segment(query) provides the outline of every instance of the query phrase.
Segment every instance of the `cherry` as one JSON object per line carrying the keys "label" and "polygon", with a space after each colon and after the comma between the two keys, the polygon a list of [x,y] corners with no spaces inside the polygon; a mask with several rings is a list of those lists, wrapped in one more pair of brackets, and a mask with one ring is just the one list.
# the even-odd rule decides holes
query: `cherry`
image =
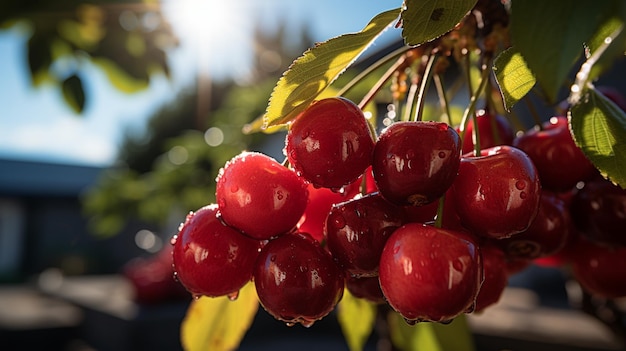
{"label": "cherry", "polygon": [[[514,130],[512,124],[504,116],[497,114],[492,114],[483,109],[476,111],[476,118],[478,125],[481,149],[501,145],[511,145],[515,136]],[[463,141],[462,154],[473,152],[475,143],[474,130],[474,119],[470,118],[465,128]],[[455,129],[460,133],[460,128]]]}
{"label": "cherry", "polygon": [[326,234],[328,248],[335,260],[342,269],[352,276],[378,276],[378,263],[385,243],[392,232],[404,223],[403,211],[400,207],[393,205],[387,201],[378,193],[368,195],[335,205],[328,215],[326,222]]}
{"label": "cherry", "polygon": [[626,258],[626,247],[621,247],[613,248],[602,246],[581,238],[578,243],[575,250],[576,254],[570,257],[570,261],[574,278],[578,281],[584,290],[598,297],[611,299],[626,296]]}
{"label": "cherry", "polygon": [[499,246],[505,251],[507,257],[515,259],[533,259],[548,256],[556,253],[564,247],[569,237],[572,227],[572,221],[570,217],[569,209],[566,205],[565,201],[553,193],[543,191],[541,195],[537,215],[530,225],[528,229],[510,238],[506,238],[498,241]]}
{"label": "cherry", "polygon": [[290,233],[269,241],[260,252],[254,272],[254,281],[260,302],[267,312],[277,319],[291,324],[300,323],[305,326],[310,326],[316,321],[322,318],[331,312],[342,297],[344,286],[344,278],[343,273],[333,260],[329,253],[322,248],[317,241],[308,235],[300,233]]}
{"label": "cherry", "polygon": [[537,169],[543,189],[559,192],[567,191],[573,187],[580,181],[586,181],[596,173],[595,168],[574,142],[568,126],[567,117],[557,116],[542,125],[542,129],[531,129],[515,138],[512,145],[522,150],[531,158]]}
{"label": "cherry", "polygon": [[456,131],[444,122],[395,122],[382,131],[375,146],[372,164],[373,175],[380,193],[389,201],[399,205],[412,205],[417,206],[427,204],[437,199],[444,194],[457,176],[461,152],[460,138]]}
{"label": "cherry", "polygon": [[227,224],[241,231],[252,238],[264,240],[286,233],[295,227],[305,210],[307,203],[308,195],[306,183],[291,170],[283,166],[269,156],[254,152],[243,152],[230,160],[220,171],[216,181],[216,196],[219,206],[220,215]]}
{"label": "cherry", "polygon": [[504,145],[481,150],[481,156],[466,154],[462,157],[458,176],[453,185],[453,202],[462,225],[475,234],[487,237],[501,239],[526,230],[537,214],[541,190],[537,172],[530,158],[522,151],[513,147]]}
{"label": "cherry", "polygon": [[585,183],[583,187],[573,196],[571,205],[572,217],[575,225],[580,231],[582,235],[595,242],[611,246],[615,245],[620,246],[626,246],[626,234],[624,230],[626,227],[626,191],[618,186],[603,178],[599,177],[591,181]]}
{"label": "cherry", "polygon": [[299,231],[308,233],[319,242],[323,242],[325,239],[324,229],[325,231],[326,218],[332,207],[335,204],[350,200],[359,193],[361,178],[353,183],[343,188],[342,192],[333,191],[327,188],[317,188],[309,183],[308,188],[309,196],[309,200],[302,219],[298,226]]}
{"label": "cherry", "polygon": [[188,291],[197,296],[203,295],[214,297],[236,293],[251,279],[254,266],[260,247],[260,242],[247,237],[234,229],[223,224],[217,216],[219,206],[211,204],[189,214],[174,239],[173,260],[173,265],[177,279]]}
{"label": "cherry", "polygon": [[346,287],[351,294],[358,298],[361,298],[367,300],[376,304],[382,304],[386,302],[385,298],[381,290],[378,275],[373,277],[348,277],[346,281]]}
{"label": "cherry", "polygon": [[480,244],[480,249],[482,256],[482,260],[484,275],[484,280],[481,286],[480,290],[476,299],[475,312],[481,312],[486,308],[498,302],[508,282],[508,278],[509,274],[507,268],[505,254],[498,246],[491,241],[486,241]]}
{"label": "cherry", "polygon": [[299,174],[317,187],[340,188],[356,180],[370,164],[374,143],[371,136],[369,127],[363,113],[359,107],[349,100],[341,97],[334,97],[320,100],[313,103],[297,117],[290,127],[286,139],[285,149],[289,161]]}
{"label": "cherry", "polygon": [[425,224],[409,223],[396,230],[388,240],[383,250],[380,261],[379,274],[381,289],[389,304],[409,322],[423,321],[446,322],[465,312],[472,311],[482,280],[482,266],[479,248],[474,239],[462,232],[438,228]]}

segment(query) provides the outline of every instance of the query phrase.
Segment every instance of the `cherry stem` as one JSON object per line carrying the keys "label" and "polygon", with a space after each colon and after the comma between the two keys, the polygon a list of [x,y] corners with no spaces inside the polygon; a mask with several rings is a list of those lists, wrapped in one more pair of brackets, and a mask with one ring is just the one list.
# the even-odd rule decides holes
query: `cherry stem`
{"label": "cherry stem", "polygon": [[527,96],[523,99],[531,115],[536,126],[541,130],[543,129],[542,122],[542,121],[537,110],[532,102],[528,96]]}
{"label": "cherry stem", "polygon": [[382,88],[386,83],[393,75],[396,70],[404,64],[405,58],[406,57],[402,56],[386,71],[372,87],[359,103],[358,107],[362,109],[367,105]]}
{"label": "cherry stem", "polygon": [[471,65],[470,54],[467,50],[463,57],[464,58],[463,63],[464,61],[464,65],[463,65],[465,73],[467,86],[471,97],[473,93],[473,86],[471,76]]}
{"label": "cherry stem", "polygon": [[474,144],[474,152],[476,156],[480,156],[480,141],[479,134],[476,121],[475,110],[478,99],[482,91],[485,87],[489,78],[490,71],[485,63],[481,68],[482,72],[481,79],[480,83],[476,91],[471,96],[469,104],[465,110],[460,124],[461,138],[461,142],[462,144],[465,137],[465,131],[470,115],[473,115],[474,121],[474,136],[476,141]]}
{"label": "cherry stem", "polygon": [[444,193],[439,199],[436,217],[435,219],[434,226],[437,228],[442,228],[443,222],[443,215],[445,203],[445,199],[446,197]]}
{"label": "cherry stem", "polygon": [[452,123],[451,115],[450,111],[448,98],[446,93],[441,74],[437,74],[433,76],[434,82],[438,93],[439,99],[440,104],[449,125],[453,124]]}
{"label": "cherry stem", "polygon": [[[390,61],[397,58],[402,55],[406,52],[411,49],[411,47],[403,46],[378,60],[371,65],[370,65],[351,80],[338,91],[337,96],[342,96],[346,94],[367,76],[380,67]],[[403,57],[400,61],[404,61]]]}
{"label": "cherry stem", "polygon": [[436,53],[430,55],[423,74],[421,80],[420,87],[417,96],[417,107],[412,119],[414,121],[418,121],[422,120],[422,116],[425,103],[425,97],[431,78],[433,71],[434,64],[438,56]]}
{"label": "cherry stem", "polygon": [[418,86],[418,80],[414,79],[408,90],[407,99],[404,112],[402,116],[402,121],[409,121],[411,116],[414,105],[415,98],[417,94]]}

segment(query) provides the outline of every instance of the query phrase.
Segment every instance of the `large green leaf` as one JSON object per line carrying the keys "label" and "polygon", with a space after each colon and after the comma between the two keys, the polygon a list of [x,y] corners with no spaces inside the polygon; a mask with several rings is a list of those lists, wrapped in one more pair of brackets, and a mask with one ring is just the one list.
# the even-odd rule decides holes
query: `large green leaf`
{"label": "large green leaf", "polygon": [[[601,56],[594,64],[587,78],[588,81],[592,81],[611,68],[617,58],[623,55],[626,48],[626,31],[624,31],[624,27],[626,20],[626,13],[622,13],[622,16],[617,16],[620,12],[616,8],[616,16],[611,18],[604,22],[588,42],[586,46],[588,56],[594,55],[600,50],[604,50]],[[626,10],[626,5],[622,7]]]}
{"label": "large green leaf", "polygon": [[417,0],[405,0],[406,6],[401,15],[403,26],[402,34],[407,45],[418,45],[432,40],[446,33],[454,28],[476,4],[477,0],[433,0],[429,1]]}
{"label": "large green leaf", "polygon": [[364,346],[374,327],[376,316],[376,305],[364,299],[358,298],[353,295],[346,289],[337,309],[337,317],[346,341],[349,347],[350,351],[358,351],[363,350]]}
{"label": "large green leaf", "polygon": [[512,2],[511,23],[511,34],[513,44],[523,57],[527,64],[534,74],[547,99],[551,103],[557,102],[561,88],[565,87],[565,82],[575,63],[583,55],[583,44],[588,41],[604,21],[612,16],[614,1],[594,1],[590,0],[570,1],[525,0]]}
{"label": "large green leaf", "polygon": [[582,150],[603,175],[615,183],[619,184],[622,188],[626,188],[626,145],[626,113],[595,89],[589,89],[587,95],[571,108],[569,114],[571,127],[575,141],[580,146]]}
{"label": "large green leaf", "polygon": [[259,306],[257,295],[253,283],[249,283],[241,289],[237,299],[232,301],[227,297],[221,297],[215,298],[203,297],[192,302],[188,309],[186,316],[181,325],[181,341],[185,351],[226,351],[235,350],[239,345],[245,334],[251,325]]}
{"label": "large green leaf", "polygon": [[286,123],[294,119],[328,86],[356,60],[365,49],[392,23],[397,20],[400,9],[394,9],[375,16],[361,32],[346,34],[333,38],[310,49],[297,59],[278,81],[271,96],[264,118],[264,127],[279,125]]}
{"label": "large green leaf", "polygon": [[526,64],[522,55],[513,47],[501,52],[494,61],[494,65],[493,69],[504,100],[505,108],[510,111],[513,105],[523,98],[535,85],[536,80],[532,72]]}
{"label": "large green leaf", "polygon": [[440,323],[422,322],[412,326],[407,324],[399,313],[392,312],[389,316],[389,325],[392,341],[397,348],[403,351],[427,350],[430,351],[455,351],[459,350],[468,351],[473,351],[475,347],[470,330],[464,315],[458,316],[449,324],[445,325]]}

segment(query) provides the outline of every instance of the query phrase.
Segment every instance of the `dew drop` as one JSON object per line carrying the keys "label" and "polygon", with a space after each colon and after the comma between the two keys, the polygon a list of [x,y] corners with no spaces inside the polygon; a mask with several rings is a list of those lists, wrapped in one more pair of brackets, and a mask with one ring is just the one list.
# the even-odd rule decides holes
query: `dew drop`
{"label": "dew drop", "polygon": [[438,155],[440,158],[444,158],[446,157],[446,153],[444,151],[440,151],[438,154]]}
{"label": "dew drop", "polygon": [[336,228],[340,229],[345,227],[346,226],[346,222],[344,217],[340,215],[339,216],[335,216],[334,221]]}
{"label": "dew drop", "polygon": [[287,327],[292,327],[296,324],[293,322],[287,322],[285,323]]}
{"label": "dew drop", "polygon": [[313,326],[316,321],[314,320],[302,319],[304,320],[300,321],[301,325],[307,328],[309,328]]}
{"label": "dew drop", "polygon": [[407,324],[412,326],[417,324],[419,321],[420,320],[412,319],[414,320],[408,319],[405,318],[405,321]]}
{"label": "dew drop", "polygon": [[237,291],[227,294],[227,298],[231,301],[236,301],[239,296],[239,291]]}
{"label": "dew drop", "polygon": [[275,262],[276,260],[276,255],[272,255],[270,258],[271,263],[272,262]]}
{"label": "dew drop", "polygon": [[170,240],[170,244],[173,245],[175,245],[177,241],[178,237],[178,235],[174,235]]}
{"label": "dew drop", "polygon": [[526,199],[527,197],[527,193],[523,191],[521,192],[520,193],[520,198],[522,199]]}
{"label": "dew drop", "polygon": [[230,187],[230,191],[233,193],[235,193],[239,191],[239,186],[235,184],[234,184]]}
{"label": "dew drop", "polygon": [[192,298],[195,300],[199,300],[202,296],[202,294],[192,293]]}
{"label": "dew drop", "polygon": [[440,323],[445,325],[450,324],[453,320],[454,319],[450,319],[446,320],[440,321]]}
{"label": "dew drop", "polygon": [[218,200],[218,205],[220,208],[224,208],[226,205],[225,199],[221,198],[219,199]]}
{"label": "dew drop", "polygon": [[174,281],[179,282],[178,272],[174,271],[176,272],[173,272],[172,277]]}
{"label": "dew drop", "polygon": [[521,190],[525,189],[526,185],[526,184],[527,183],[522,180],[518,180],[515,184],[515,185],[518,190]]}

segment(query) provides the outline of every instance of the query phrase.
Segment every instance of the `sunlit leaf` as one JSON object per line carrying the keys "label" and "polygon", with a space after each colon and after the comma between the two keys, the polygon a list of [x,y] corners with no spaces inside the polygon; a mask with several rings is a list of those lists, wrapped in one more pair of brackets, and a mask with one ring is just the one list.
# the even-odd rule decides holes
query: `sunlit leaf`
{"label": "sunlit leaf", "polygon": [[115,88],[125,93],[134,93],[146,89],[149,85],[149,79],[138,79],[130,76],[126,71],[122,69],[113,61],[105,58],[94,57],[92,60],[94,64],[101,68]]}
{"label": "sunlit leaf", "polygon": [[523,57],[529,68],[534,74],[548,101],[552,103],[557,102],[560,90],[565,86],[565,82],[575,63],[583,55],[583,44],[588,41],[606,19],[612,16],[613,1],[575,1],[571,2],[536,0],[512,1],[511,18],[511,34],[513,44]]}
{"label": "sunlit leaf", "polygon": [[603,175],[626,189],[626,140],[626,113],[595,89],[589,89],[588,94],[570,109],[570,122],[574,138],[582,150]]}
{"label": "sunlit leaf", "polygon": [[241,289],[238,299],[232,301],[225,297],[214,298],[202,297],[192,302],[188,309],[186,316],[181,325],[181,341],[185,351],[228,351],[236,349],[251,325],[259,305],[254,285],[253,283],[249,283]]}
{"label": "sunlit leaf", "polygon": [[328,86],[356,60],[365,49],[392,23],[397,20],[400,9],[394,9],[380,14],[373,18],[361,32],[346,34],[333,38],[310,49],[297,59],[279,80],[271,96],[264,119],[264,127],[273,126],[286,123],[294,119]]}
{"label": "sunlit leaf", "polygon": [[523,98],[532,88],[536,82],[534,75],[527,66],[521,54],[513,47],[502,52],[494,61],[494,65],[493,69],[505,103],[505,108],[510,111],[513,105]]}
{"label": "sunlit leaf", "polygon": [[406,323],[402,317],[397,313],[391,312],[388,318],[392,341],[397,348],[404,351],[424,350],[433,351],[454,351],[458,350],[471,351],[475,349],[473,338],[464,315],[456,317],[451,323],[446,325],[438,323],[424,322],[411,326]]}
{"label": "sunlit leaf", "polygon": [[337,317],[346,341],[349,347],[350,351],[359,351],[363,349],[374,327],[376,316],[376,305],[368,300],[358,298],[353,295],[346,289],[337,309]]}
{"label": "sunlit leaf", "polygon": [[[626,14],[620,16],[615,16],[604,22],[599,29],[588,42],[586,46],[588,55],[589,56],[593,55],[598,49],[603,50],[602,56],[593,66],[587,80],[592,81],[608,70],[614,63],[616,59],[623,55],[626,49],[626,32],[624,29]],[[607,48],[602,47],[609,44]]]}
{"label": "sunlit leaf", "polygon": [[433,0],[429,1],[417,0],[405,0],[406,7],[401,14],[403,27],[402,34],[407,45],[418,45],[435,39],[453,29],[476,4],[477,0]]}
{"label": "sunlit leaf", "polygon": [[62,93],[63,97],[66,102],[76,113],[80,113],[83,111],[85,104],[85,95],[83,85],[81,79],[76,75],[71,75],[62,82]]}

